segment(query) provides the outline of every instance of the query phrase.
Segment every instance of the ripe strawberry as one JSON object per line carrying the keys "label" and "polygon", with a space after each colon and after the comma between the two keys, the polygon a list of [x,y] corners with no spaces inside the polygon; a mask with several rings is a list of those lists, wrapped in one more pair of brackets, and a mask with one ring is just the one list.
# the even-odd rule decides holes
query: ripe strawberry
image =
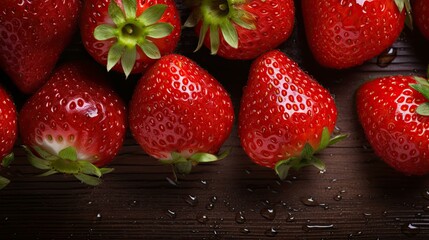
{"label": "ripe strawberry", "polygon": [[307,39],[311,50],[316,60],[322,65],[326,67],[341,69],[356,66],[380,54],[396,40],[403,28],[405,17],[405,11],[409,12],[410,6],[409,0],[384,0],[368,1],[346,0],[303,0],[302,5],[303,15]]}
{"label": "ripe strawberry", "polygon": [[210,75],[198,65],[186,57],[178,55],[169,55],[163,57],[152,66],[139,81],[130,104],[130,113],[129,120],[131,131],[137,141],[148,154],[167,164],[174,164],[178,173],[189,173],[193,165],[202,162],[211,162],[224,157],[223,155],[219,157],[212,155],[218,151],[231,132],[234,115],[232,103],[225,89]]}
{"label": "ripe strawberry", "polygon": [[375,79],[364,84],[359,88],[357,95],[357,110],[361,124],[368,140],[377,155],[393,168],[408,175],[421,175],[429,173],[429,151],[428,147],[429,141],[429,105],[428,101],[429,95],[429,84],[427,80],[419,77],[407,76],[393,76]]}
{"label": "ripe strawberry", "polygon": [[319,160],[313,154],[342,139],[345,135],[340,135],[330,139],[330,135],[334,129],[337,116],[337,111],[334,100],[327,90],[299,68],[297,64],[280,51],[274,50],[261,56],[252,64],[248,82],[243,95],[239,116],[239,134],[242,146],[251,159],[258,164],[270,168],[274,168],[281,179],[286,178],[289,168],[297,169],[309,165],[313,165],[320,169],[324,169],[324,164]]}
{"label": "ripe strawberry", "polygon": [[42,88],[26,102],[20,113],[19,125],[22,140],[28,153],[30,163],[37,168],[48,171],[42,175],[49,175],[57,173],[71,174],[83,182],[92,185],[100,184],[100,179],[89,175],[100,177],[104,173],[111,171],[111,169],[100,169],[96,168],[109,163],[117,153],[122,145],[125,134],[126,113],[124,104],[121,100],[113,91],[98,83],[105,79],[103,71],[97,73],[96,68],[83,63],[69,63],[59,68]]}
{"label": "ripe strawberry", "polygon": [[424,36],[429,40],[429,5],[427,0],[414,0],[413,5],[413,16],[416,24],[419,29],[423,35]]}
{"label": "ripe strawberry", "polygon": [[[11,99],[2,87],[0,85],[0,167],[6,167],[10,164],[14,157],[12,151],[17,135],[17,117],[16,113],[15,106]],[[4,188],[9,182],[9,180],[5,178],[0,176],[0,189]]]}
{"label": "ripe strawberry", "polygon": [[175,49],[178,43],[181,29],[180,16],[173,0],[149,0],[145,1],[127,0],[87,0],[84,6],[80,24],[81,30],[81,36],[85,47],[92,57],[101,64],[106,65],[109,72],[112,68],[119,72],[123,71],[127,77],[131,72],[136,73],[143,72],[148,66],[152,64],[163,55],[170,53]]}
{"label": "ripe strawberry", "polygon": [[7,73],[22,92],[27,93],[34,93],[48,79],[60,55],[70,40],[77,26],[81,2],[77,0],[22,1],[8,0],[3,0],[0,6],[0,67]]}
{"label": "ripe strawberry", "polygon": [[196,27],[196,32],[199,36],[199,42],[196,50],[201,48],[202,44],[211,49],[211,53],[230,59],[251,59],[255,58],[261,54],[276,47],[286,40],[291,35],[294,24],[294,16],[295,12],[293,0],[268,0],[264,1],[256,0],[220,0],[208,1],[194,0],[193,12],[185,24],[186,27]]}

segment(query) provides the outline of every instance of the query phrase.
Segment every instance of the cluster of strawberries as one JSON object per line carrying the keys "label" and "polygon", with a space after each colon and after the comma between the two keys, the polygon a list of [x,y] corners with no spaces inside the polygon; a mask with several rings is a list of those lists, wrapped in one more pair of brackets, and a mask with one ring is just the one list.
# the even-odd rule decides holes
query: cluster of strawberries
{"label": "cluster of strawberries", "polygon": [[[59,173],[69,174],[90,185],[99,185],[101,175],[111,172],[111,168],[101,168],[113,159],[121,148],[128,124],[134,137],[146,153],[166,164],[172,164],[178,173],[189,173],[192,167],[200,163],[212,162],[226,157],[227,152],[215,155],[229,136],[234,123],[234,112],[230,96],[216,79],[189,58],[173,53],[180,39],[181,27],[180,16],[174,0],[86,0],[83,4],[78,0],[8,1],[0,5],[0,67],[24,94],[32,94],[18,114],[12,101],[5,91],[0,87],[0,161],[5,168],[13,159],[12,151],[18,131],[29,161],[34,167],[44,170],[43,176]],[[274,169],[281,179],[286,178],[288,171],[310,165],[324,170],[324,164],[314,154],[345,138],[345,135],[332,136],[337,118],[336,106],[331,94],[282,52],[274,49],[290,37],[294,24],[296,7],[293,0],[190,0],[191,14],[183,26],[194,27],[199,39],[197,50],[204,45],[213,53],[228,59],[247,60],[254,59],[243,95],[238,118],[239,136],[244,150],[255,163]],[[378,55],[395,41],[406,23],[412,27],[410,0],[386,0],[368,1],[346,0],[302,0],[301,4],[308,43],[317,61],[323,66],[340,69],[356,66]],[[408,174],[423,174],[429,172],[429,151],[427,147],[429,115],[429,82],[424,78],[399,76],[379,79],[367,83],[359,89],[357,96],[358,113],[365,132],[376,153],[393,167]],[[131,74],[142,74],[128,107],[106,83],[107,72],[99,69],[94,61],[78,61],[56,66],[59,57],[78,28],[84,47],[96,62],[110,70],[124,73],[127,78]],[[429,39],[429,4],[423,0],[414,0],[415,23]],[[0,176],[0,189],[10,181]]]}

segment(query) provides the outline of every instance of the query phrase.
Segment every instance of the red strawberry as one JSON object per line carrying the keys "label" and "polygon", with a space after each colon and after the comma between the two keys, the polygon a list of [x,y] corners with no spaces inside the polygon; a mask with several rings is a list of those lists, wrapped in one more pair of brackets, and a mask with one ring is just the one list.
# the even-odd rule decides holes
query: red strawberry
{"label": "red strawberry", "polygon": [[374,1],[342,0],[302,0],[302,6],[305,28],[309,45],[312,52],[317,61],[322,65],[327,67],[341,69],[359,65],[368,60],[380,54],[394,42],[402,31],[405,18],[405,10],[409,11],[410,7],[409,0],[378,0]]}
{"label": "red strawberry", "polygon": [[34,93],[48,79],[60,55],[70,40],[77,26],[81,2],[78,0],[21,1],[11,0],[3,0],[0,6],[0,66],[12,79],[21,91],[25,93]]}
{"label": "red strawberry", "polygon": [[364,84],[360,87],[357,93],[357,110],[361,124],[368,140],[377,155],[393,168],[408,175],[421,175],[429,173],[429,151],[428,147],[429,141],[429,84],[427,80],[419,77],[407,76],[393,76],[375,79]]}
{"label": "red strawberry", "polygon": [[130,114],[129,119],[131,131],[137,141],[147,153],[165,163],[174,164],[179,173],[189,173],[193,165],[202,162],[211,162],[223,157],[217,157],[213,155],[218,151],[231,132],[234,116],[233,107],[229,96],[222,86],[210,75],[195,63],[186,57],[178,55],[169,55],[162,58],[152,66],[140,80],[136,88],[130,104]]}
{"label": "red strawberry", "polygon": [[416,24],[419,29],[423,35],[424,36],[429,40],[429,2],[426,0],[414,0],[413,5],[413,16]]}
{"label": "red strawberry", "polygon": [[320,169],[324,168],[324,163],[312,155],[341,139],[345,136],[341,135],[330,139],[330,135],[334,129],[337,116],[337,111],[334,100],[327,90],[299,68],[297,64],[280,51],[275,50],[260,56],[252,65],[247,85],[244,91],[239,114],[239,134],[242,146],[251,159],[258,164],[270,168],[274,168],[281,179],[286,178],[289,168],[298,169],[304,166],[313,165]]}
{"label": "red strawberry", "polygon": [[[16,113],[15,106],[11,99],[4,89],[0,85],[0,167],[7,167],[13,159],[13,153],[11,153],[13,147],[17,136],[17,117]],[[5,178],[0,176],[0,189],[4,188],[9,182],[9,180]]]}
{"label": "red strawberry", "polygon": [[163,55],[170,53],[175,49],[178,43],[181,29],[180,16],[173,0],[149,0],[145,1],[127,0],[87,0],[84,6],[80,24],[81,30],[81,36],[85,47],[92,57],[101,64],[106,65],[109,72],[112,68],[119,72],[123,71],[127,77],[131,72],[136,73],[143,72],[148,66],[152,64]]}
{"label": "red strawberry", "polygon": [[198,50],[204,42],[205,46],[211,49],[211,53],[230,59],[251,59],[255,58],[261,54],[276,47],[286,40],[291,34],[293,29],[295,9],[293,0],[224,0],[204,1],[194,0],[193,11],[184,26],[191,27],[197,26],[196,31],[199,36]]}
{"label": "red strawberry", "polygon": [[104,80],[104,72],[98,73],[96,68],[84,64],[70,63],[59,68],[42,88],[26,102],[21,111],[19,122],[21,137],[29,156],[30,163],[37,168],[48,171],[43,175],[50,175],[58,172],[73,175],[81,181],[91,185],[96,185],[100,183],[100,179],[89,175],[99,176],[111,170],[97,168],[110,162],[118,152],[123,142],[125,134],[126,113],[124,104],[121,100],[112,90],[98,83]]}

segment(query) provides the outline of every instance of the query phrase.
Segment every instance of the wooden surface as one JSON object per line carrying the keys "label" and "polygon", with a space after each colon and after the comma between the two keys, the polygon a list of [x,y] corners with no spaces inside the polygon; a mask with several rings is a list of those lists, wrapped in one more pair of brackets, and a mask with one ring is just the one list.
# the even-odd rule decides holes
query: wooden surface
{"label": "wooden surface", "polygon": [[[129,135],[120,153],[110,165],[115,168],[115,172],[104,177],[104,183],[98,187],[88,187],[67,176],[35,177],[39,172],[28,165],[20,148],[16,147],[17,162],[10,168],[1,170],[1,174],[11,179],[12,183],[0,193],[0,239],[238,239],[425,239],[429,239],[429,177],[408,177],[394,171],[376,157],[364,137],[355,112],[354,93],[363,82],[376,77],[394,74],[423,74],[429,59],[428,43],[418,33],[406,30],[393,46],[397,51],[397,56],[391,64],[384,68],[378,67],[376,58],[358,67],[342,71],[323,69],[313,60],[306,44],[299,10],[294,35],[279,47],[331,91],[335,98],[339,109],[338,127],[342,132],[351,134],[348,139],[322,152],[319,157],[326,162],[327,171],[322,173],[312,168],[292,173],[285,182],[279,181],[273,171],[253,164],[240,147],[236,127],[224,147],[233,149],[231,155],[218,163],[199,165],[189,176],[180,176],[179,183],[174,184],[171,169],[158,163],[146,155]],[[185,30],[177,52],[187,55],[211,72],[231,94],[237,110],[242,88],[246,83],[250,61],[227,61],[210,55],[206,49],[197,53],[192,52],[196,39],[192,30]],[[64,54],[63,60],[85,56],[78,37]],[[118,90],[127,101],[136,79],[117,83]],[[3,76],[2,81],[13,93],[19,107],[25,100]],[[180,7],[184,16],[187,10]]]}

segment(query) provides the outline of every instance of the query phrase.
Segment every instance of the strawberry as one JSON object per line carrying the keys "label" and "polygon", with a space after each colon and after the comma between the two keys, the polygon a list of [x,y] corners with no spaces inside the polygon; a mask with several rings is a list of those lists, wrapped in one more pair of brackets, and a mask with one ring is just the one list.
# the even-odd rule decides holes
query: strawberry
{"label": "strawberry", "polygon": [[297,64],[280,51],[273,50],[259,57],[252,64],[247,85],[244,90],[239,113],[239,136],[244,150],[255,163],[270,168],[274,168],[281,179],[285,179],[290,168],[297,169],[309,165],[313,165],[320,169],[324,169],[324,163],[312,155],[342,139],[345,135],[339,135],[330,139],[330,136],[334,129],[337,116],[337,111],[334,100],[327,90],[299,68]]}
{"label": "strawberry", "polygon": [[365,83],[358,89],[356,97],[357,101],[357,110],[360,122],[367,138],[375,153],[390,166],[399,171],[408,175],[421,175],[429,173],[429,151],[428,147],[429,141],[429,105],[428,101],[429,95],[429,83],[425,78],[410,76],[390,76],[376,79]]}
{"label": "strawberry", "polygon": [[199,36],[198,50],[203,44],[211,50],[211,54],[216,54],[225,58],[232,59],[251,59],[255,58],[261,54],[276,47],[289,38],[293,30],[295,10],[293,0],[267,0],[263,1],[257,0],[193,0],[193,10],[185,25],[187,27],[195,27],[196,32]]}
{"label": "strawberry", "polygon": [[[17,135],[17,118],[15,106],[11,99],[4,89],[0,85],[0,167],[6,167],[10,164],[13,159],[13,154],[12,149],[14,145]],[[9,180],[5,178],[0,176],[0,189],[4,188],[9,182]]]}
{"label": "strawberry", "polygon": [[26,149],[30,163],[35,167],[46,171],[43,176],[59,173],[71,174],[83,182],[92,185],[100,184],[99,176],[112,170],[106,168],[98,169],[112,160],[122,145],[125,134],[126,113],[124,104],[118,96],[110,89],[99,83],[106,79],[102,70],[100,73],[97,68],[85,63],[70,63],[64,65],[57,70],[43,87],[25,103],[20,113],[19,125],[21,137]]}
{"label": "strawberry", "polygon": [[82,41],[85,47],[92,57],[98,62],[106,66],[109,72],[112,68],[116,71],[124,72],[127,77],[131,73],[140,73],[162,56],[172,52],[177,46],[180,36],[181,26],[179,13],[173,0],[148,0],[144,1],[128,0],[86,0],[84,6],[80,24]]}
{"label": "strawberry", "polygon": [[228,137],[232,129],[234,114],[231,99],[225,90],[212,76],[190,59],[180,55],[168,55],[163,57],[152,66],[139,81],[131,100],[129,112],[129,122],[132,134],[137,141],[146,152],[155,158],[160,159],[162,163],[173,164],[179,173],[189,173],[193,165],[202,162],[210,162],[224,158],[224,154],[218,157],[214,155]]}
{"label": "strawberry", "polygon": [[[346,0],[302,0],[302,7],[304,22],[308,43],[315,58],[320,64],[326,67],[340,69],[347,68],[359,65],[383,52],[387,48],[395,41],[403,29],[405,18],[405,12],[409,12],[411,8],[408,0],[384,0],[368,1]],[[411,25],[409,17],[407,23]]]}
{"label": "strawberry", "polygon": [[413,5],[413,15],[416,25],[419,29],[425,38],[429,40],[429,5],[427,0],[414,0]]}
{"label": "strawberry", "polygon": [[6,72],[23,93],[32,93],[42,86],[44,82],[48,79],[60,55],[71,39],[73,34],[77,28],[79,14],[81,7],[81,2],[78,0],[21,1],[11,0],[3,0],[0,6],[0,68]]}

